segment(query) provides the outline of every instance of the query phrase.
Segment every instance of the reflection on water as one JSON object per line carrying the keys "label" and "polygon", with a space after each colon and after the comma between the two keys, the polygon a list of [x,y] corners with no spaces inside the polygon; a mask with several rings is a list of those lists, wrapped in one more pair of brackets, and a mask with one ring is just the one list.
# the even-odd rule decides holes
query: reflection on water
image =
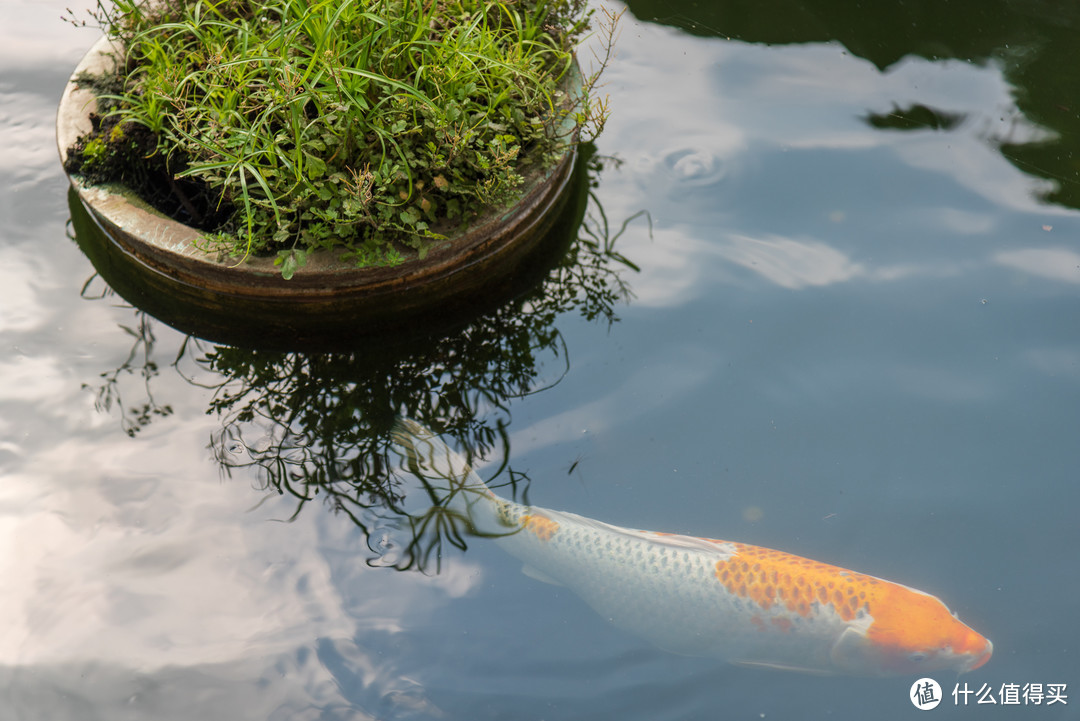
{"label": "reflection on water", "polygon": [[866,120],[871,126],[881,129],[909,130],[949,130],[958,126],[967,116],[963,113],[948,113],[917,103],[903,108],[894,105],[891,111],[884,113],[871,113],[867,115]]}
{"label": "reflection on water", "polygon": [[[569,370],[569,350],[559,329],[559,318],[571,314],[609,326],[618,320],[617,307],[632,297],[625,273],[637,267],[615,248],[619,237],[640,213],[613,227],[593,195],[573,243],[549,274],[531,291],[448,332],[420,336],[364,338],[364,347],[342,352],[277,352],[211,344],[189,335],[170,366],[193,385],[213,392],[207,411],[221,420],[221,430],[210,440],[214,457],[226,474],[254,467],[264,488],[296,500],[294,518],[308,502],[319,499],[360,526],[372,555],[368,563],[404,569],[438,564],[444,541],[464,549],[464,537],[438,506],[439,496],[427,488],[420,503],[408,496],[388,451],[388,435],[397,417],[405,414],[441,431],[479,459],[497,452],[507,462],[509,402],[556,385]],[[119,367],[103,373],[95,395],[98,409],[119,412],[123,429],[132,437],[156,418],[171,415],[171,407],[154,401],[153,380],[161,371],[154,352],[154,321],[139,310],[134,323],[120,327],[132,340],[132,349]],[[602,159],[587,151],[589,186],[594,188],[603,169]],[[125,399],[121,378],[142,380],[135,390],[142,400]],[[506,465],[493,473],[493,479],[505,472],[514,487],[522,478]],[[403,523],[408,526],[401,542],[391,532]]]}
{"label": "reflection on water", "polygon": [[[938,595],[996,643],[993,661],[961,679],[974,683],[1078,682],[1075,616],[1080,385],[1076,298],[1080,217],[1072,199],[1077,79],[1074,8],[1054,2],[744,2],[633,4],[639,17],[664,16],[664,25],[628,15],[608,80],[614,112],[598,151],[620,157],[598,179],[575,264],[555,270],[544,294],[511,301],[516,317],[495,312],[421,341],[295,353],[250,352],[197,340],[130,309],[97,278],[78,297],[91,265],[64,236],[66,183],[52,149],[52,108],[88,37],[59,24],[60,0],[10,0],[0,32],[0,160],[0,303],[0,616],[0,720],[450,719],[712,721],[718,718],[909,719],[908,679],[885,682],[762,673],[660,652],[603,622],[571,593],[520,577],[515,561],[486,541],[458,554],[444,528],[423,529],[426,489],[394,474],[382,436],[389,418],[412,407],[462,451],[483,450],[503,467],[498,479],[538,503],[629,526],[734,538],[876,573]],[[1071,704],[1029,710],[948,709],[948,717],[1072,719]],[[399,573],[376,564],[435,570],[442,543],[439,573]],[[545,327],[544,302],[559,310]]]}
{"label": "reflection on water", "polygon": [[[775,45],[839,42],[854,55],[869,60],[879,71],[888,72],[913,55],[932,61],[959,60],[977,65],[996,64],[1014,89],[1015,103],[1027,122],[1044,130],[1039,143],[1007,132],[988,138],[1008,160],[1025,173],[1051,181],[1053,187],[1042,195],[1047,202],[1080,209],[1080,167],[1073,159],[1080,156],[1080,64],[1075,37],[1080,28],[1080,6],[1057,2],[1017,2],[1013,0],[914,0],[852,4],[841,0],[727,0],[723,2],[669,2],[665,0],[628,0],[627,6],[638,18],[675,27],[694,35]],[[872,109],[865,118],[874,127],[886,129],[954,129],[966,116],[950,107],[930,107],[897,99],[891,110]]]}
{"label": "reflection on water", "polygon": [[[132,437],[155,418],[170,416],[173,411],[172,406],[158,404],[153,398],[152,381],[161,371],[153,356],[155,338],[153,330],[154,321],[143,312],[136,312],[132,325],[123,325],[119,328],[132,339],[132,346],[127,356],[118,367],[101,373],[99,382],[95,385],[84,383],[83,388],[95,392],[95,409],[105,413],[115,412],[119,414],[121,427],[128,436]],[[141,380],[135,394],[140,398],[134,406],[125,400],[125,380],[136,375]],[[104,299],[113,295],[105,288],[97,298]],[[91,297],[85,293],[95,278],[91,278],[84,287],[83,298]]]}

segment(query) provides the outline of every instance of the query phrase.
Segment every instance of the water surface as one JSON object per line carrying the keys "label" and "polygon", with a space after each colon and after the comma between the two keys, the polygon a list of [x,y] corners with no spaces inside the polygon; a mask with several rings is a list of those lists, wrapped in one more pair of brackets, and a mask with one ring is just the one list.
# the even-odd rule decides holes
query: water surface
{"label": "water surface", "polygon": [[[1079,694],[1080,484],[1080,218],[1075,159],[1080,102],[1073,12],[1043,3],[882,2],[856,12],[831,2],[631,3],[606,81],[615,114],[597,145],[581,238],[606,240],[621,257],[577,244],[579,264],[553,270],[540,294],[442,337],[336,355],[251,351],[185,336],[114,295],[71,239],[67,186],[52,145],[53,113],[66,77],[96,35],[59,22],[66,4],[45,0],[8,0],[0,47],[0,433],[0,719],[893,719],[917,715],[906,696],[913,678],[873,680],[772,673],[668,654],[608,625],[573,595],[520,574],[516,561],[481,539],[466,539],[467,552],[428,534],[416,549],[390,506],[420,514],[427,503],[414,486],[386,486],[387,470],[375,461],[395,412],[409,412],[477,451],[484,475],[516,484],[535,503],[622,525],[760,543],[934,592],[996,645],[991,663],[959,680],[971,686],[1060,682]],[[936,713],[950,717],[1076,718],[1075,705],[955,708],[950,695]]]}

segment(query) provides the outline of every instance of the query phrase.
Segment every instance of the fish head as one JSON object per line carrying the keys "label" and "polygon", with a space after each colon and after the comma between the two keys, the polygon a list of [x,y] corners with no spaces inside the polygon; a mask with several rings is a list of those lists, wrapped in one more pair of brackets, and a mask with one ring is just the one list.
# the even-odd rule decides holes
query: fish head
{"label": "fish head", "polygon": [[833,663],[844,672],[862,675],[886,676],[948,671],[962,673],[979,668],[991,658],[993,647],[989,640],[962,622],[935,596],[890,582],[885,597],[878,600],[862,624],[849,626],[835,643],[831,652]]}

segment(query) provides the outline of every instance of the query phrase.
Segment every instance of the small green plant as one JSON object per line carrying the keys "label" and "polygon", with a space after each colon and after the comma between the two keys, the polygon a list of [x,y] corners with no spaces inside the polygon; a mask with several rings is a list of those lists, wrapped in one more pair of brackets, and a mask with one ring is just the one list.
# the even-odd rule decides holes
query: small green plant
{"label": "small green plant", "polygon": [[99,2],[96,23],[125,49],[114,79],[95,79],[105,109],[95,132],[74,149],[76,170],[101,178],[108,149],[147,145],[138,139],[149,133],[154,142],[141,158],[155,164],[175,205],[207,232],[206,247],[241,259],[252,253],[270,253],[286,278],[292,275],[315,249],[336,248],[359,265],[395,264],[409,248],[422,257],[433,242],[491,205],[512,200],[526,172],[552,164],[581,133],[594,138],[607,116],[606,102],[594,99],[597,78],[609,56],[616,17],[607,13],[607,55],[578,93],[572,93],[573,47],[588,29],[592,13],[581,0],[116,0],[109,8]]}

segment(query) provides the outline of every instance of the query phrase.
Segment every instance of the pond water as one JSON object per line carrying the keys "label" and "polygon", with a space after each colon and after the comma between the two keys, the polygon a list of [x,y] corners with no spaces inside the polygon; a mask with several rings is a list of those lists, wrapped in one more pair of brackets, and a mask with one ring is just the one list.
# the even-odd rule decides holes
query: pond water
{"label": "pond water", "polygon": [[[572,593],[520,574],[519,563],[488,540],[407,527],[400,512],[421,516],[428,501],[406,474],[386,466],[386,434],[396,412],[412,415],[474,455],[481,473],[534,503],[625,526],[729,539],[781,549],[927,590],[995,643],[992,661],[968,675],[938,674],[946,698],[936,713],[952,718],[1080,719],[1080,521],[1080,57],[1080,13],[1067,4],[1014,0],[843,3],[826,0],[638,0],[629,6],[606,82],[614,114],[583,172],[569,262],[550,270],[538,292],[451,331],[401,342],[367,341],[348,353],[273,352],[226,346],[177,331],[114,294],[80,249],[86,223],[72,209],[53,141],[55,106],[70,70],[97,36],[59,21],[69,0],[4,0],[0,30],[0,574],[0,721],[12,719],[891,719],[918,715],[907,694],[915,677],[867,679],[783,673],[670,654],[610,625]],[[1003,684],[1066,684],[1067,703],[1002,705]],[[955,684],[992,688],[996,705],[954,702]]]}

